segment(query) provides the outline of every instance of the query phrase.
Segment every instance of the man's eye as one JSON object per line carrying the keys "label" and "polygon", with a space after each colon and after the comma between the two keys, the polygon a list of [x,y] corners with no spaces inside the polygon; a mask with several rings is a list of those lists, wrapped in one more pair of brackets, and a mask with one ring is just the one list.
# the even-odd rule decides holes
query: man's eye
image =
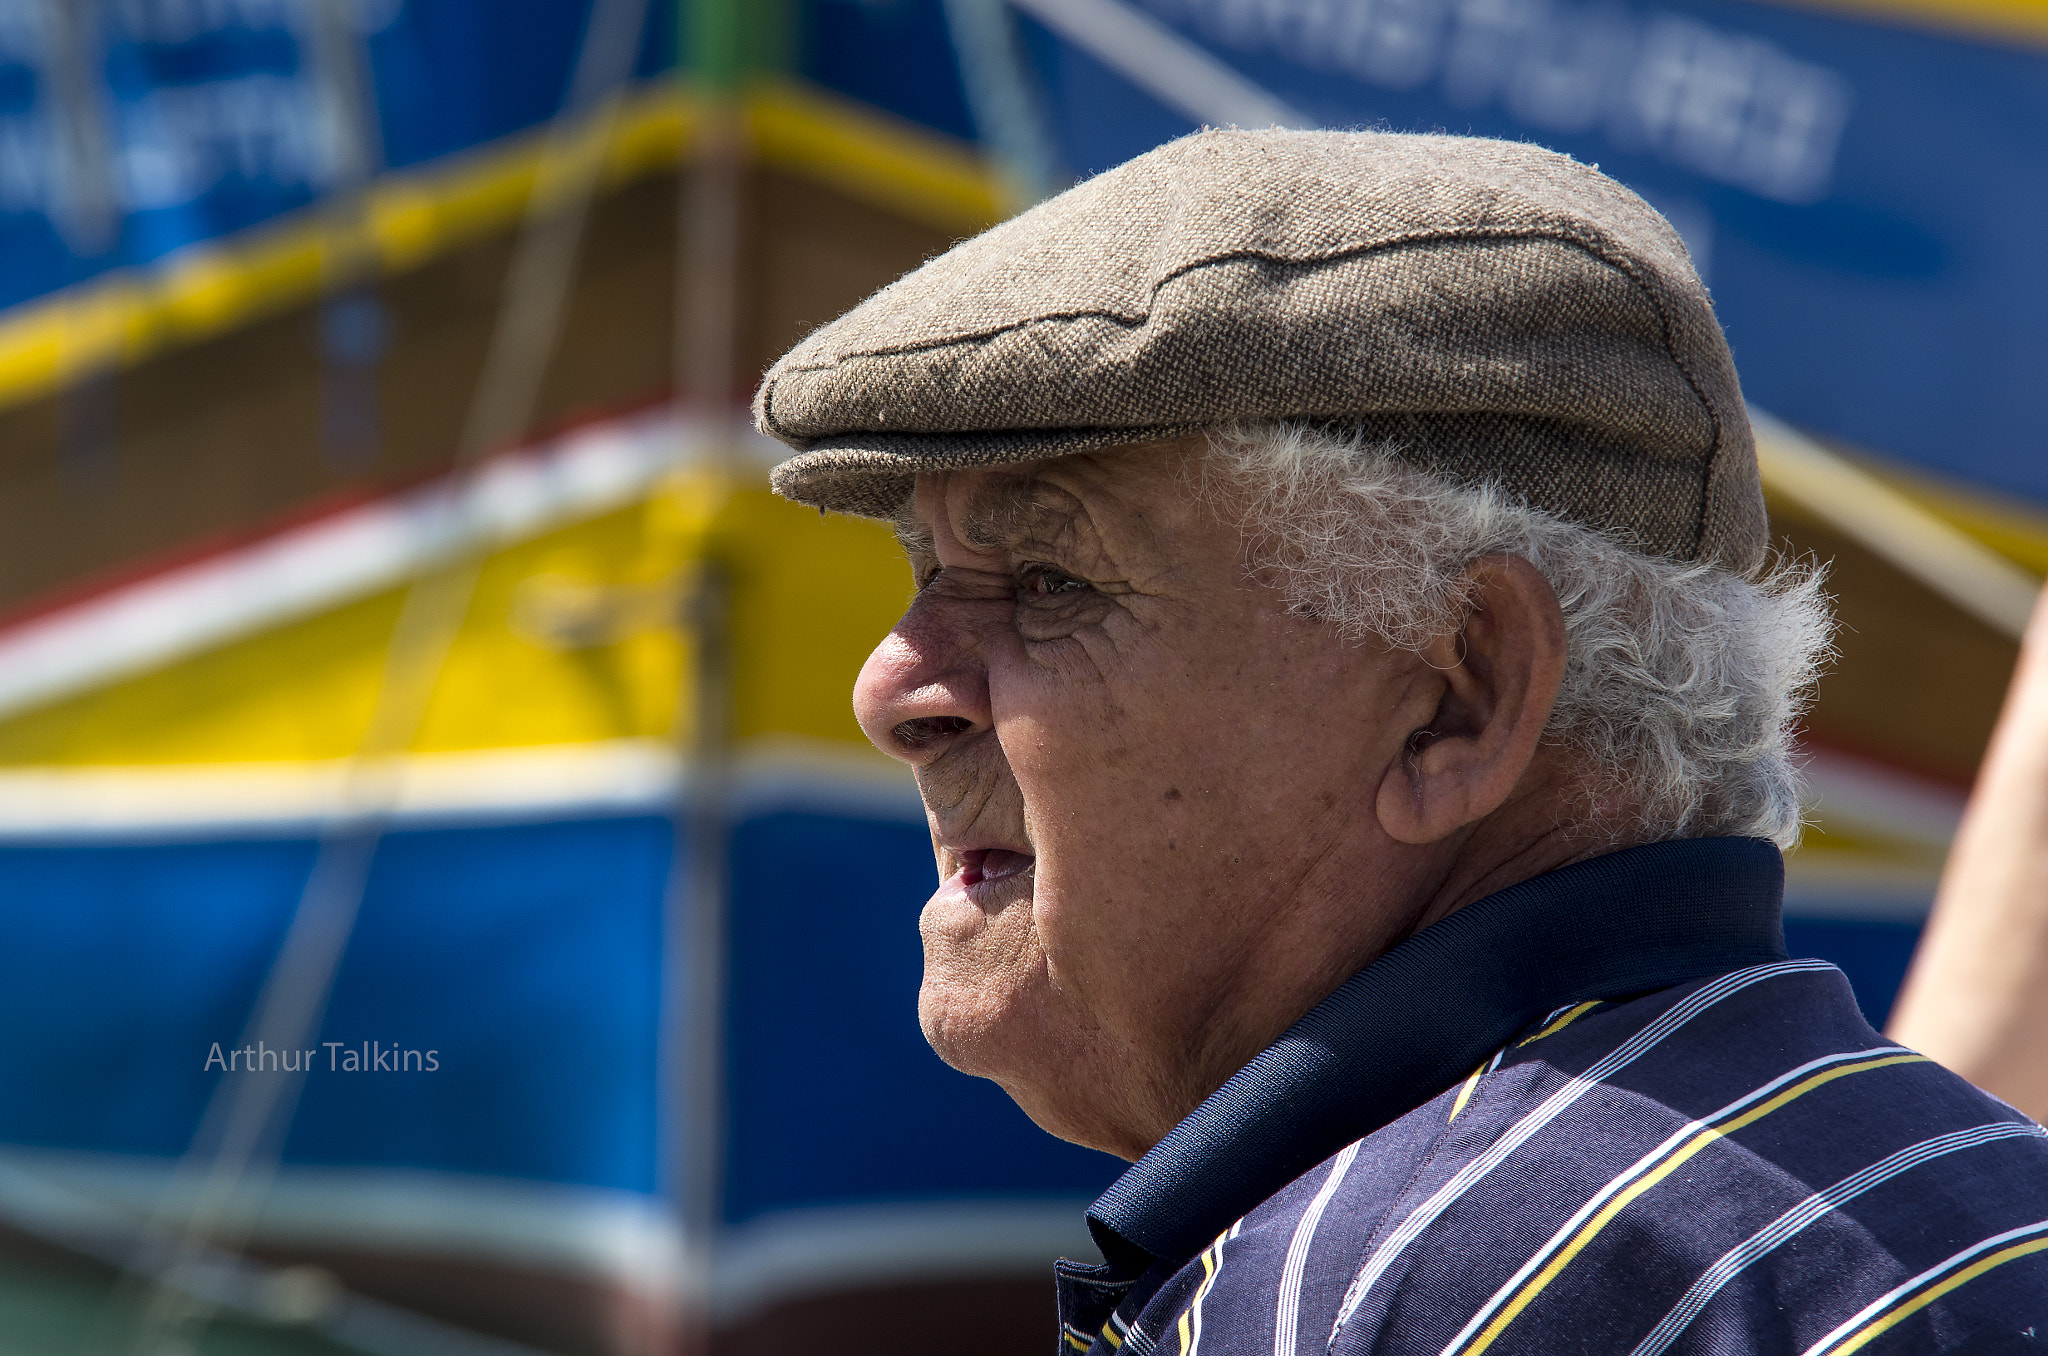
{"label": "man's eye", "polygon": [[1019,575],[1019,589],[1026,597],[1043,598],[1084,590],[1089,587],[1085,582],[1050,566],[1037,565],[1028,567]]}

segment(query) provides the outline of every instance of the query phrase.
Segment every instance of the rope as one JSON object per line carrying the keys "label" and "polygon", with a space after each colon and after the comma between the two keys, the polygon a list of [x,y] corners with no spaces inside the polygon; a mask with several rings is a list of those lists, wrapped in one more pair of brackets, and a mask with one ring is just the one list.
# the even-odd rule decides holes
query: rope
{"label": "rope", "polygon": [[[261,988],[242,1042],[295,1050],[318,1029],[362,902],[368,873],[401,785],[399,758],[415,739],[440,672],[467,614],[480,568],[468,519],[475,497],[465,492],[484,455],[515,440],[527,428],[559,331],[620,91],[631,74],[648,0],[595,0],[565,103],[552,121],[480,378],[455,452],[427,565],[407,592],[387,650],[372,717],[346,772],[343,809],[328,827],[286,933]],[[119,1347],[141,1356],[186,1351],[216,1307],[190,1279],[216,1249],[237,1250],[245,1244],[277,1164],[305,1077],[304,1072],[222,1079],[108,1310],[136,1315]]]}

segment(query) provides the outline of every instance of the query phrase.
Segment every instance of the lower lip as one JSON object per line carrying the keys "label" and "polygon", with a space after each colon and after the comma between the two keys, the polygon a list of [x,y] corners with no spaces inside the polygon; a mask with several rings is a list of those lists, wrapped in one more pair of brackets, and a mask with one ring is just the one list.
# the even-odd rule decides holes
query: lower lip
{"label": "lower lip", "polygon": [[1005,852],[977,852],[969,855],[959,870],[941,884],[940,894],[959,893],[977,901],[1013,882],[1028,879],[1035,868],[1035,858],[1021,853]]}
{"label": "lower lip", "polygon": [[1030,872],[1036,861],[1031,855],[1009,850],[987,849],[965,853],[960,874],[965,885],[972,886],[985,882],[994,883]]}

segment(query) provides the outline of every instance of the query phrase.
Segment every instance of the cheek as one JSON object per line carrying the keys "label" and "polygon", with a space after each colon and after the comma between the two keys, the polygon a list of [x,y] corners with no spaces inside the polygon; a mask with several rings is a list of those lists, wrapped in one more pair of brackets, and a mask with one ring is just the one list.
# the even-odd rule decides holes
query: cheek
{"label": "cheek", "polygon": [[1233,827],[1246,827],[1251,807],[1229,792],[1254,773],[1256,748],[1248,748],[1236,722],[1219,722],[1191,709],[1180,693],[1138,691],[1128,695],[1089,693],[1016,716],[1003,731],[1005,747],[1024,802],[1028,829],[1039,860],[1041,915],[1053,907],[1063,911],[1046,922],[1064,938],[1103,914],[1132,913],[1146,896],[1186,888],[1176,877],[1197,868]]}
{"label": "cheek", "polygon": [[1162,691],[1129,690],[1112,675],[1091,674],[1064,680],[1058,675],[1033,674],[998,693],[994,724],[1032,820],[1032,829],[1060,835],[1079,832],[1095,838],[1111,836],[1137,807],[1132,800],[1147,788],[1162,795],[1177,762],[1185,759],[1185,738],[1173,713],[1184,704]]}
{"label": "cheek", "polygon": [[[1238,818],[1218,807],[1219,789],[1244,770],[1232,737],[1196,712],[1189,693],[1149,681],[1124,683],[1128,668],[1073,675],[1046,674],[1010,684],[996,727],[1023,801],[1027,829],[1037,860],[1036,917],[1061,984],[1112,1002],[1100,989],[1128,982],[1120,971],[1138,939],[1170,931],[1219,844],[1218,834]],[[1185,672],[1186,665],[1169,655],[1145,666],[1148,674]]]}

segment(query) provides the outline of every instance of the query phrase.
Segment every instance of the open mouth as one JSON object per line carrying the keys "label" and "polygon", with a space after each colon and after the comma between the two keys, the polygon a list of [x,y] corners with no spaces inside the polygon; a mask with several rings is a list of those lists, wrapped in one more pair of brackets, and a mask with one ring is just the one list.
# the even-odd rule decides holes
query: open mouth
{"label": "open mouth", "polygon": [[1011,850],[991,848],[964,850],[958,854],[961,865],[961,880],[963,885],[971,886],[985,882],[995,882],[1022,874],[1031,868],[1035,860],[1032,855]]}

